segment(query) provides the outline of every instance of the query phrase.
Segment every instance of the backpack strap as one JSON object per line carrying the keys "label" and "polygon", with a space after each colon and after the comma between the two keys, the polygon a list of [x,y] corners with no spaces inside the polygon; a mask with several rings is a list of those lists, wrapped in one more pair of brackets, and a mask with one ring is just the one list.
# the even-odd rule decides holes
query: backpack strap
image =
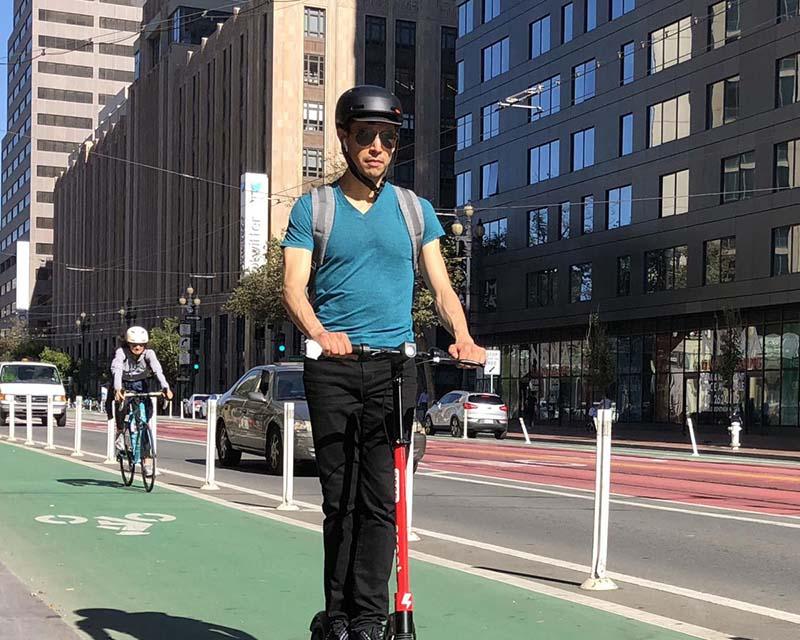
{"label": "backpack strap", "polygon": [[312,205],[311,210],[314,247],[312,255],[312,272],[316,272],[324,261],[327,246],[332,230],[335,213],[335,195],[332,185],[324,185],[311,190]]}
{"label": "backpack strap", "polygon": [[424,228],[424,216],[422,206],[418,197],[413,191],[396,186],[394,187],[402,214],[405,221],[412,244],[414,272],[418,273],[418,265],[419,257],[421,252]]}

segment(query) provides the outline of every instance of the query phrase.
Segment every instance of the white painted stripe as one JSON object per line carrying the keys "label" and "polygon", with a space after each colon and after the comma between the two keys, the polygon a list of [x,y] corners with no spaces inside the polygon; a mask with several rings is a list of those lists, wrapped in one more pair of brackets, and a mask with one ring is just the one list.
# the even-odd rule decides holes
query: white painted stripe
{"label": "white painted stripe", "polygon": [[[560,599],[644,623],[689,635],[702,640],[736,640],[732,636],[636,609],[532,582],[488,570],[475,568],[465,564],[416,551],[410,551],[411,557],[440,567],[458,571],[544,595]],[[245,505],[228,502],[223,499],[186,488],[161,482],[160,485],[172,491],[222,506],[321,534],[322,526],[297,520],[281,515]],[[68,458],[56,453],[38,449],[34,449],[13,443],[6,444],[35,451],[41,454],[57,458],[87,467],[116,475],[116,471],[108,467],[73,458]]]}
{"label": "white painted stripe", "polygon": [[[638,507],[648,509],[680,513],[703,517],[731,520],[789,528],[800,529],[800,523],[784,522],[777,520],[763,519],[765,515],[775,518],[785,518],[798,519],[795,515],[765,514],[761,512],[722,507],[714,507],[671,500],[663,500],[650,498],[658,503],[653,504],[634,501],[632,496],[618,493],[612,495],[622,496],[628,499],[611,499],[612,503],[621,505]],[[572,491],[587,491],[586,495],[557,490],[540,488],[549,485],[520,480],[501,482],[495,481],[492,476],[487,476],[480,474],[470,474],[459,472],[447,472],[441,471],[434,475],[426,472],[418,471],[418,475],[423,475],[441,479],[502,488],[594,501],[594,492],[590,490],[574,489]],[[759,515],[763,518],[755,518],[698,510],[704,508],[737,513]],[[687,508],[669,507],[666,503],[676,504],[694,508]]]}

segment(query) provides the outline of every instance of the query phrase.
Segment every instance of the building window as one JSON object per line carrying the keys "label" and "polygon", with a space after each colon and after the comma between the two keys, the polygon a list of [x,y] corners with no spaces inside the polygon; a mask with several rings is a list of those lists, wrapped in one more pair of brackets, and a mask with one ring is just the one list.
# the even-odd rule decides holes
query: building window
{"label": "building window", "polygon": [[648,131],[649,135],[648,146],[653,147],[689,136],[690,131],[690,94],[686,93],[675,98],[649,106],[649,122]]}
{"label": "building window", "polygon": [[649,34],[648,42],[649,46],[648,69],[648,74],[655,74],[665,69],[691,59],[692,49],[692,19],[690,15],[681,20],[654,31]]}
{"label": "building window", "polygon": [[584,31],[587,32],[594,30],[597,25],[597,5],[596,7],[597,0],[586,0],[585,7],[585,15]]}
{"label": "building window", "polygon": [[617,296],[626,296],[630,295],[631,289],[631,256],[622,256],[617,258]]}
{"label": "building window", "polygon": [[457,119],[457,150],[462,150],[472,145],[472,129],[473,123],[471,113]]}
{"label": "building window", "polygon": [[324,56],[315,54],[304,54],[304,82],[309,85],[315,85],[320,86],[324,85],[324,70],[325,72]]}
{"label": "building window", "polygon": [[458,36],[461,37],[471,32],[474,27],[474,0],[468,0],[458,6]]}
{"label": "building window", "polygon": [[305,148],[303,150],[303,177],[314,178],[321,178],[324,174],[324,166],[323,149]]}
{"label": "building window", "polygon": [[704,285],[712,285],[731,282],[735,281],[736,255],[736,241],[735,236],[721,238],[704,242]]}
{"label": "building window", "polygon": [[[99,19],[99,28],[120,31],[124,31],[136,33],[140,32],[141,25],[138,21],[102,16]],[[92,25],[83,25],[87,27]]]}
{"label": "building window", "polygon": [[777,66],[777,78],[776,107],[783,107],[800,101],[800,84],[798,81],[798,68],[800,68],[800,52],[778,60]]}
{"label": "building window", "polygon": [[780,22],[782,22],[797,16],[800,15],[800,0],[778,0],[778,18]]}
{"label": "building window", "polygon": [[800,187],[800,140],[792,140],[775,145],[775,189],[781,189]]}
{"label": "building window", "polygon": [[92,40],[82,40],[66,38],[54,36],[40,35],[38,39],[38,45],[40,48],[57,49],[73,52],[90,53],[94,52],[94,46]]}
{"label": "building window", "polygon": [[635,9],[635,0],[611,0],[610,13],[611,20],[617,19],[623,15],[632,11]]}
{"label": "building window", "polygon": [[457,61],[457,94],[463,93],[465,85],[465,75],[464,77],[465,68],[464,61]]}
{"label": "building window", "polygon": [[689,169],[661,176],[660,183],[661,213],[661,217],[666,217],[683,214],[688,212],[689,197]]}
{"label": "building window", "polygon": [[620,121],[619,144],[619,153],[621,157],[631,154],[633,151],[633,113],[622,115]]}
{"label": "building window", "polygon": [[708,99],[707,128],[715,128],[736,121],[739,115],[739,92],[740,78],[739,75],[708,85]]}
{"label": "building window", "polygon": [[740,0],[724,0],[714,4],[709,7],[708,31],[709,43],[709,49],[716,49],[738,39],[741,35]]}
{"label": "building window", "polygon": [[572,171],[579,171],[594,164],[595,130],[593,127],[572,134]]}
{"label": "building window", "polygon": [[[94,27],[94,19],[92,15],[82,14],[44,9],[39,9],[39,21],[58,23],[72,25]],[[104,28],[112,28],[106,27],[101,22],[100,26]]]}
{"label": "building window", "polygon": [[38,66],[39,72],[43,73],[88,78],[92,78],[94,69],[88,66],[39,61]]}
{"label": "building window", "polygon": [[310,38],[325,38],[325,10],[320,8],[310,7],[305,7],[304,14],[304,36]]}
{"label": "building window", "polygon": [[557,292],[558,268],[552,268],[527,274],[527,307],[544,307],[556,304],[557,298]]}
{"label": "building window", "polygon": [[594,229],[594,196],[590,195],[582,197],[582,233],[587,234],[592,233]]}
{"label": "building window", "polygon": [[671,248],[650,251],[645,253],[645,292],[649,294],[667,290],[684,289],[687,285],[688,261],[688,247],[684,245]]}
{"label": "building window", "polygon": [[529,184],[536,184],[544,180],[554,178],[559,176],[559,159],[560,145],[557,139],[546,144],[530,149],[529,154]]}
{"label": "building window", "polygon": [[463,206],[472,201],[471,188],[472,184],[471,171],[466,171],[456,175],[456,206]]}
{"label": "building window", "polygon": [[573,100],[574,104],[579,104],[586,101],[595,96],[596,82],[596,60],[592,59],[574,67],[573,70]]}
{"label": "building window", "polygon": [[135,75],[133,71],[128,71],[117,69],[100,68],[98,71],[98,76],[100,79],[128,83],[132,83],[135,79]]}
{"label": "building window", "polygon": [[551,47],[551,25],[550,16],[548,15],[530,24],[530,58],[533,59],[549,51]]}
{"label": "building window", "polygon": [[732,202],[750,198],[753,194],[755,178],[755,154],[753,150],[723,159],[722,164],[722,203]]}
{"label": "building window", "polygon": [[562,36],[561,41],[563,45],[569,42],[573,39],[574,9],[573,3],[570,2],[562,7]]}
{"label": "building window", "polygon": [[549,235],[548,232],[549,216],[547,207],[534,210],[528,212],[528,246],[535,246],[547,243]]}
{"label": "building window", "polygon": [[482,247],[486,253],[495,253],[503,251],[507,248],[507,217],[495,220],[484,223],[484,234],[482,240]]}
{"label": "building window", "polygon": [[68,116],[55,114],[37,113],[37,120],[38,124],[48,126],[65,127],[87,129],[92,129],[94,125],[92,118],[85,118],[73,116]]}
{"label": "building window", "polygon": [[387,56],[386,45],[386,18],[367,15],[365,25],[365,84],[386,87],[386,60]]}
{"label": "building window", "polygon": [[625,85],[634,82],[634,58],[635,46],[634,41],[623,45],[619,53],[620,59],[620,81],[621,85]]}
{"label": "building window", "polygon": [[499,191],[499,165],[497,161],[481,166],[481,198],[487,198],[497,194]]}
{"label": "building window", "polygon": [[482,304],[484,311],[495,311],[497,308],[497,282],[495,278],[484,280],[483,287]]}
{"label": "building window", "polygon": [[632,185],[627,185],[607,191],[607,205],[608,209],[607,220],[607,229],[612,229],[630,225],[632,220]]}
{"label": "building window", "polygon": [[87,104],[91,104],[95,101],[92,92],[70,90],[50,88],[46,87],[38,87],[38,97],[42,99]]}
{"label": "building window", "polygon": [[500,14],[500,0],[483,0],[483,23],[488,23],[489,22]]}
{"label": "building window", "polygon": [[66,171],[65,167],[42,165],[37,165],[37,176],[50,178],[55,177],[59,177],[62,173]]}
{"label": "building window", "polygon": [[487,81],[504,73],[509,70],[509,38],[507,37],[483,49],[483,70],[482,81]]}
{"label": "building window", "polygon": [[556,75],[544,81],[538,85],[540,91],[531,97],[531,106],[535,108],[530,109],[530,121],[533,122],[543,117],[559,112],[561,96],[560,91],[560,75]]}
{"label": "building window", "polygon": [[571,202],[563,202],[560,206],[559,231],[559,239],[569,239],[570,235],[570,218]]}
{"label": "building window", "polygon": [[53,243],[36,243],[35,248],[35,253],[42,255],[53,255]]}
{"label": "building window", "polygon": [[800,225],[792,225],[773,229],[773,248],[772,275],[777,276],[800,272]]}
{"label": "building window", "polygon": [[304,130],[308,132],[322,132],[324,129],[324,104],[315,102],[304,101],[303,108],[303,116]]}
{"label": "building window", "polygon": [[482,108],[481,133],[481,140],[484,141],[496,136],[500,134],[500,108],[498,103],[493,103]]}
{"label": "building window", "polygon": [[592,263],[575,264],[570,267],[570,303],[587,302],[592,300]]}

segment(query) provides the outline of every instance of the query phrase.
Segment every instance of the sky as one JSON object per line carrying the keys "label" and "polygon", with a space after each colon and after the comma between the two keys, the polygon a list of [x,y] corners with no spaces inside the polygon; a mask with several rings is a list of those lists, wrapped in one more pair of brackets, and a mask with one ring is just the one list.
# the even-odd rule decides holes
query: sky
{"label": "sky", "polygon": [[[7,42],[12,29],[13,11],[14,0],[0,0],[0,43],[2,43],[2,53],[0,53],[0,60],[5,64],[7,57]],[[7,83],[6,64],[0,65],[0,122],[4,131],[6,124],[6,117],[7,105],[6,101],[7,89]]]}

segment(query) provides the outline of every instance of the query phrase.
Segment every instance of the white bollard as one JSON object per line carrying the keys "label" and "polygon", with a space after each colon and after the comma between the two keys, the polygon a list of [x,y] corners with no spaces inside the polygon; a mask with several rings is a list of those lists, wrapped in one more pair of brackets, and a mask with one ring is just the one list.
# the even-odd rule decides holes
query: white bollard
{"label": "white bollard", "polygon": [[16,425],[15,406],[15,395],[9,395],[9,436],[8,438],[11,443],[16,441],[15,429]]}
{"label": "white bollard", "polygon": [[294,440],[294,423],[295,407],[294,403],[288,402],[284,404],[283,460],[283,502],[276,508],[280,510],[295,511],[300,509],[293,502]]}
{"label": "white bollard", "polygon": [[520,426],[521,426],[524,436],[526,444],[531,444],[531,442],[523,417],[519,417]]}
{"label": "white bollard", "polygon": [[173,405],[174,401],[170,399],[169,404],[169,416],[171,420],[173,417]]}
{"label": "white bollard", "polygon": [[691,457],[699,457],[695,434],[693,425],[693,421],[691,417],[687,417],[687,426],[689,433],[693,452]]}
{"label": "white bollard", "polygon": [[421,541],[419,535],[413,531],[412,526],[414,483],[414,474],[413,470],[414,466],[415,433],[412,427],[411,438],[411,442],[408,449],[408,457],[406,467],[406,488],[407,510],[407,519],[408,541],[413,542]]}
{"label": "white bollard", "polygon": [[216,424],[217,400],[209,400],[207,404],[207,429],[206,452],[206,471],[205,482],[201,488],[203,490],[218,490],[219,488],[215,481],[215,458],[216,436]]}
{"label": "white bollard", "polygon": [[116,458],[115,445],[116,420],[117,404],[116,400],[112,400],[112,417],[107,422],[107,457],[103,464],[115,465],[117,462]]}
{"label": "white bollard", "polygon": [[731,421],[731,426],[727,428],[731,434],[731,448],[735,451],[739,449],[741,445],[740,440],[740,433],[742,430],[742,425],[740,420],[735,419]]}
{"label": "white bollard", "polygon": [[83,457],[82,448],[82,396],[77,396],[76,401],[74,435],[74,450],[71,457]]}
{"label": "white bollard", "polygon": [[464,411],[463,420],[463,428],[462,439],[468,439],[468,411],[465,407]]}
{"label": "white bollard", "polygon": [[180,406],[180,414],[181,420],[185,420],[185,402],[181,399]]}
{"label": "white bollard", "polygon": [[32,398],[29,394],[26,398],[26,438],[25,445],[30,446],[34,446],[32,427],[32,422],[33,418],[32,413]]}
{"label": "white bollard", "polygon": [[580,587],[586,590],[611,590],[619,588],[606,574],[610,500],[611,450],[611,439],[612,409],[600,409],[596,419],[597,428],[596,480],[592,561],[591,574]]}
{"label": "white bollard", "polygon": [[194,401],[190,401],[191,407],[191,412],[192,420],[195,420],[196,418],[196,409]]}
{"label": "white bollard", "polygon": [[[152,452],[154,461],[157,457],[158,428],[157,409],[157,398],[150,398],[151,402],[151,411],[150,428],[153,442],[152,443]],[[155,477],[161,476],[161,472],[156,464],[155,466]]]}
{"label": "white bollard", "polygon": [[47,421],[46,430],[46,444],[45,449],[50,450],[54,450],[55,448],[54,444],[53,423],[53,397],[49,394],[47,397],[47,410],[46,423]]}

